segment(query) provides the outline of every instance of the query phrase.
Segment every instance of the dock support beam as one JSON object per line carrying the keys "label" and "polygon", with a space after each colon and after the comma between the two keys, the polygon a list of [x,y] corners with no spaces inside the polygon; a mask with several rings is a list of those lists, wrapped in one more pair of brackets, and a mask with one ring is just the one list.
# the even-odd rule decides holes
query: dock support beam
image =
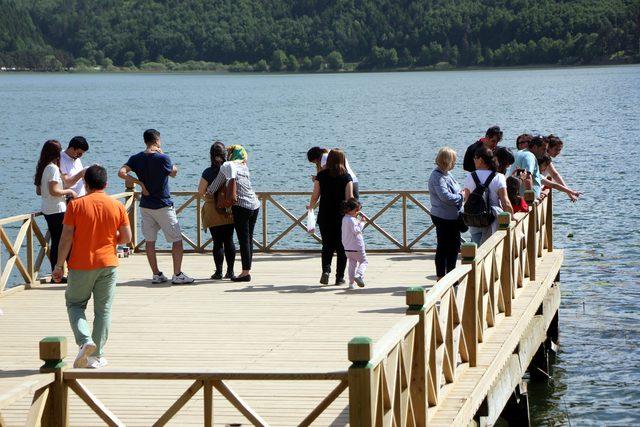
{"label": "dock support beam", "polygon": [[515,389],[502,412],[500,417],[507,422],[509,426],[526,427],[530,427],[530,418],[528,396],[526,383],[522,382],[517,385]]}

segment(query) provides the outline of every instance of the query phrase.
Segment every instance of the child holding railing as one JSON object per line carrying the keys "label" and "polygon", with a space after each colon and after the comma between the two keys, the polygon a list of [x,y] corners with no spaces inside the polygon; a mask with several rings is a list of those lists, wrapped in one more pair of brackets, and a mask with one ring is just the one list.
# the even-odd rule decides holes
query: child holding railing
{"label": "child holding railing", "polygon": [[361,208],[360,202],[353,197],[342,203],[344,216],[342,222],[342,241],[348,261],[349,289],[355,289],[354,283],[361,287],[365,287],[364,276],[368,263],[365,250],[365,246],[362,231],[365,223],[363,219],[357,219]]}

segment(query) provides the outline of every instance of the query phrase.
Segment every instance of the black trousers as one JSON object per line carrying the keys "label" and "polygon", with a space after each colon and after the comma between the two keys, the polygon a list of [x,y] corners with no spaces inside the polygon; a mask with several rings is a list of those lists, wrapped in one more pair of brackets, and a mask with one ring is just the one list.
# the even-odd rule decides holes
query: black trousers
{"label": "black trousers", "polygon": [[44,215],[51,238],[50,252],[49,256],[52,272],[58,260],[58,249],[63,227],[63,221],[65,212],[58,213],[49,215]]}
{"label": "black trousers", "polygon": [[329,222],[318,224],[319,226],[322,240],[322,271],[329,273],[331,272],[331,264],[334,252],[337,254],[337,262],[336,279],[343,279],[347,263],[347,257],[342,243],[341,222],[339,222]]}
{"label": "black trousers", "polygon": [[227,272],[233,272],[236,250],[233,236],[234,228],[234,224],[226,224],[224,225],[209,227],[213,240],[213,255],[216,272],[222,272],[223,262],[226,258],[227,268]]}
{"label": "black trousers", "polygon": [[242,267],[243,270],[250,270],[251,268],[253,251],[253,238],[254,230],[258,215],[259,209],[253,210],[234,205],[232,208],[234,219],[234,224],[240,248]]}
{"label": "black trousers", "polygon": [[436,276],[442,277],[455,268],[461,244],[459,226],[457,220],[451,220],[443,219],[432,215],[432,221],[436,228],[437,244],[435,259],[436,269]]}

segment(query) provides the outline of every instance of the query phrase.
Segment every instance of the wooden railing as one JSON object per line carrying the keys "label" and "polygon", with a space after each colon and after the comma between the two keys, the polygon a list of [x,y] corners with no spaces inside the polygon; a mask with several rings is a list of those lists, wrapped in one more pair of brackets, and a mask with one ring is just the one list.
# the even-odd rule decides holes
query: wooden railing
{"label": "wooden railing", "polygon": [[[300,426],[309,426],[348,388],[347,371],[291,371],[287,372],[257,371],[227,372],[207,370],[180,371],[166,370],[157,370],[143,371],[76,369],[67,371],[63,370],[66,353],[66,339],[62,337],[49,337],[40,341],[40,357],[46,362],[40,372],[54,374],[31,388],[35,389],[28,417],[27,426],[45,425],[58,426],[67,426],[69,422],[68,395],[70,389],[108,426],[122,426],[126,425],[101,400],[97,398],[81,380],[113,380],[194,381],[155,421],[148,420],[149,424],[156,426],[166,425],[202,388],[204,410],[203,425],[209,427],[214,424],[213,395],[214,389],[254,426],[268,426],[268,422],[230,387],[229,381],[330,381],[336,383],[329,393],[318,402],[298,424]],[[23,387],[15,391],[14,399],[7,399],[5,407],[28,394],[29,390]],[[4,408],[0,401],[0,409]]]}
{"label": "wooden railing", "polygon": [[[50,237],[49,232],[43,233],[43,228],[38,223],[38,219],[44,217],[40,211],[35,213],[26,214],[0,219],[0,239],[7,254],[7,258],[3,265],[0,258],[0,296],[16,290],[28,288],[39,282],[43,265],[49,254]],[[133,209],[133,199],[132,194],[127,192],[112,195],[111,197],[123,200],[126,208],[130,213]],[[9,227],[16,230],[15,237],[11,239],[8,232]],[[16,271],[20,274],[14,283],[10,283],[12,278]],[[38,251],[36,256],[35,251]]]}
{"label": "wooden railing", "polygon": [[[417,251],[430,252],[432,248],[419,247],[418,245],[434,228],[429,217],[430,211],[418,197],[428,195],[428,191],[420,191],[392,190],[388,191],[361,191],[360,196],[365,202],[363,211],[366,221],[365,228],[371,228],[376,232],[367,236],[368,240],[374,239],[376,234],[386,245],[374,245],[369,252],[413,252]],[[256,252],[319,252],[320,237],[317,233],[309,234],[306,229],[307,212],[305,207],[311,196],[311,192],[280,191],[256,192],[260,203],[260,218],[255,230],[254,244]],[[212,244],[212,240],[201,225],[201,215],[203,202],[196,192],[174,191],[171,196],[178,202],[175,207],[183,229],[183,239],[186,245],[186,252],[203,253]],[[399,205],[401,218],[393,223],[401,225],[395,233],[379,223],[383,215]],[[133,237],[133,246],[135,251],[144,251],[144,239],[140,238],[136,227]],[[284,245],[285,239],[290,236],[294,230],[303,230],[303,237],[292,244]],[[408,218],[408,212],[411,207],[417,208],[421,215],[420,219],[411,223]],[[276,225],[273,218],[276,214],[280,216],[282,229],[273,236],[270,229]],[[298,202],[295,210],[285,207],[284,199],[294,198]],[[367,201],[384,202],[380,209],[373,209]],[[132,211],[132,218],[137,218],[137,202]],[[139,201],[140,193],[135,192],[135,199]],[[158,249],[158,252],[168,252],[170,249]],[[421,228],[413,231],[412,225]],[[187,229],[196,234],[188,235]]]}
{"label": "wooden railing", "polygon": [[[367,241],[373,241],[368,252],[432,252],[432,248],[418,246],[434,228],[429,217],[431,211],[418,199],[428,195],[427,191],[362,191],[361,198],[367,202],[363,211],[366,221],[365,227],[375,231],[367,236]],[[254,243],[257,252],[318,252],[321,240],[317,233],[307,234],[305,221],[307,216],[306,205],[312,193],[306,192],[257,192],[261,205],[260,222],[256,228]],[[49,275],[41,273],[47,269],[45,262],[49,254],[50,237],[48,231],[43,233],[44,226],[38,224],[37,218],[42,218],[41,212],[0,219],[0,237],[8,255],[4,267],[0,261],[0,295],[6,293],[5,289],[15,290],[29,288]],[[176,211],[183,225],[183,237],[187,252],[200,253],[207,251],[212,244],[212,239],[203,230],[201,224],[202,200],[196,192],[178,192],[171,193],[180,203],[176,204]],[[143,252],[145,240],[139,237],[139,193],[128,191],[110,196],[124,201],[132,228],[133,236],[131,246],[134,251]],[[386,229],[380,222],[384,215],[399,207],[399,217],[392,223],[400,225],[394,230]],[[296,215],[282,201],[287,198],[294,198],[298,203],[296,210],[304,213]],[[303,230],[301,237],[292,244],[282,245],[294,230]],[[412,206],[420,215],[411,222],[407,216]],[[17,228],[16,236],[12,240],[6,231],[8,227]],[[269,228],[282,225],[282,230],[272,235]],[[274,218],[276,214],[280,215],[279,225]],[[157,252],[168,252],[171,250],[159,248]],[[375,245],[376,235],[382,243]],[[378,209],[371,208],[376,204],[381,205]],[[17,270],[19,277],[14,277]],[[187,230],[195,234],[189,235]]]}
{"label": "wooden railing", "polygon": [[[349,344],[349,358],[352,364],[349,370],[349,404],[350,422],[351,426],[405,425],[426,426],[429,410],[435,410],[451,386],[465,369],[476,366],[484,335],[505,316],[511,316],[511,304],[519,295],[517,290],[535,278],[536,263],[547,251],[552,252],[551,193],[534,202],[531,192],[527,196],[532,207],[528,213],[516,214],[513,219],[506,213],[499,215],[499,230],[478,248],[473,244],[465,244],[462,249],[463,264],[450,272],[426,293],[422,288],[410,288],[406,294],[408,317],[402,320],[376,343],[366,337],[356,337]],[[476,412],[485,395],[467,397],[471,414]]]}
{"label": "wooden railing", "polygon": [[[36,426],[41,421],[53,425],[67,425],[67,390],[71,388],[108,426],[124,424],[79,381],[84,379],[103,380],[192,380],[192,384],[159,418],[154,425],[164,425],[202,388],[204,395],[204,426],[213,424],[212,389],[216,390],[254,425],[263,426],[267,423],[227,385],[229,380],[263,381],[270,380],[338,381],[336,385],[298,425],[310,425],[345,389],[349,388],[349,417],[351,426],[384,426],[403,425],[426,426],[430,411],[437,409],[452,386],[466,369],[477,366],[485,334],[511,313],[512,304],[520,294],[519,290],[536,278],[536,265],[545,253],[553,251],[551,192],[535,200],[530,192],[526,196],[531,207],[528,213],[498,215],[499,230],[478,248],[473,244],[464,244],[462,250],[462,264],[441,279],[427,292],[422,288],[409,288],[406,294],[407,315],[375,343],[368,337],[356,337],[348,343],[348,357],[352,364],[347,371],[325,372],[266,372],[160,371],[75,370],[63,371],[63,360],[66,355],[65,339],[46,339],[41,342],[41,358],[46,362],[41,371],[54,373],[54,378],[36,390],[28,417]],[[470,395],[465,404],[471,413],[476,413],[485,395]],[[27,217],[16,221],[28,221]]]}

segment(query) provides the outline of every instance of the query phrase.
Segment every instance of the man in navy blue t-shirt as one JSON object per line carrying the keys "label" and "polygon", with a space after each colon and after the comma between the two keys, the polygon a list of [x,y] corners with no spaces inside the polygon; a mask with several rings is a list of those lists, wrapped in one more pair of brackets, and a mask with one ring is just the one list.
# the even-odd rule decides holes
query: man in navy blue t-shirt
{"label": "man in navy blue t-shirt", "polygon": [[[149,129],[144,132],[144,139],[146,146],[146,150],[132,156],[121,168],[118,175],[129,184],[140,184],[142,195],[140,201],[140,207],[142,223],[142,230],[146,243],[146,254],[153,273],[152,283],[161,283],[169,280],[158,268],[155,246],[158,231],[162,230],[167,241],[172,243],[172,252],[174,273],[171,282],[175,284],[193,283],[194,279],[182,273],[181,268],[183,253],[182,235],[171,197],[168,178],[177,176],[177,169],[168,156],[162,152],[160,134],[156,129]],[[128,172],[134,172],[138,178],[131,176]]]}

